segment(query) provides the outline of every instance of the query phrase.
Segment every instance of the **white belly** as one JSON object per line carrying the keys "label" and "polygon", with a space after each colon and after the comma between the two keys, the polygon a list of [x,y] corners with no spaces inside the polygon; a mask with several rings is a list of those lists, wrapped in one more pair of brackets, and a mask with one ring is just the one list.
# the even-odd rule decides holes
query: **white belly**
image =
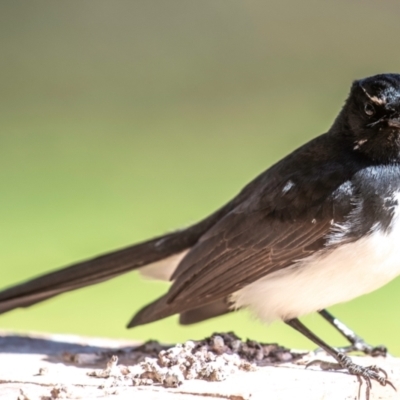
{"label": "white belly", "polygon": [[278,319],[286,320],[314,312],[338,303],[344,302],[377,289],[390,281],[400,274],[400,217],[395,214],[390,231],[386,234],[377,229],[368,236],[351,243],[343,245],[322,256],[318,253],[306,259],[299,261],[291,267],[273,273],[251,284],[232,295],[232,301],[237,308],[247,307],[258,317],[262,320],[268,322]]}

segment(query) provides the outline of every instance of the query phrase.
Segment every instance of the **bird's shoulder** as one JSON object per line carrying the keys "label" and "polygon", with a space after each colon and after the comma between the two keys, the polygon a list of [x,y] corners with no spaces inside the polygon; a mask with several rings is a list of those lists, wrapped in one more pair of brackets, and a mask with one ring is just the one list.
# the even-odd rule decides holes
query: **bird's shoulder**
{"label": "bird's shoulder", "polygon": [[339,138],[328,133],[317,137],[299,148],[259,175],[242,190],[235,200],[236,204],[234,212],[247,214],[257,212],[282,220],[292,220],[304,217],[308,218],[316,214],[331,212],[334,202],[334,207],[342,209],[342,214],[349,211],[350,203],[358,182],[353,182],[354,176],[372,165],[371,161],[353,152],[351,148]]}

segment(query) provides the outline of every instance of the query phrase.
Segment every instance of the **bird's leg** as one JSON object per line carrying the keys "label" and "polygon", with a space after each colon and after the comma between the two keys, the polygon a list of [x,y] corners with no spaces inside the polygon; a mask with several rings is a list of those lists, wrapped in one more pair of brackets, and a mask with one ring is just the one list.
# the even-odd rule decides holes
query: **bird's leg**
{"label": "bird's leg", "polygon": [[[296,318],[285,321],[284,322],[305,336],[324,350],[337,361],[338,365],[332,363],[330,369],[345,369],[351,374],[357,376],[359,380],[364,379],[367,387],[366,391],[367,395],[368,400],[371,387],[371,381],[375,380],[383,386],[389,385],[396,390],[394,386],[387,378],[387,373],[382,369],[374,365],[365,367],[353,363],[350,357],[343,353],[331,347],[312,332]],[[309,365],[314,363],[312,361]]]}
{"label": "bird's leg", "polygon": [[387,349],[384,345],[374,347],[365,342],[362,338],[340,321],[336,318],[329,312],[324,309],[320,311],[319,310],[319,314],[341,333],[350,343],[352,345],[346,347],[338,348],[338,350],[344,353],[347,353],[355,351],[363,352],[365,354],[373,356],[387,356]]}

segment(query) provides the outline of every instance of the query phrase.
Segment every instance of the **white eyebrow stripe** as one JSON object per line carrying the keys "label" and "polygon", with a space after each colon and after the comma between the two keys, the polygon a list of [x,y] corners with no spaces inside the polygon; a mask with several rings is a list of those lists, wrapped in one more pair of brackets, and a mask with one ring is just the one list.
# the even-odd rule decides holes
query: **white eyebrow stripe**
{"label": "white eyebrow stripe", "polygon": [[386,99],[382,99],[375,96],[371,96],[361,84],[360,86],[368,98],[374,103],[378,105],[382,105],[386,103]]}

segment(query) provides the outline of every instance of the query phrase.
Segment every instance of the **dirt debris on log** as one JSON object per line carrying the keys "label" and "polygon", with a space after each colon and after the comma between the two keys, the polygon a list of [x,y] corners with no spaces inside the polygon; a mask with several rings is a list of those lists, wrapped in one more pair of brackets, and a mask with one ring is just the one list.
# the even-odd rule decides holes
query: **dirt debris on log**
{"label": "dirt debris on log", "polygon": [[[239,371],[251,371],[260,366],[292,361],[301,357],[301,355],[276,344],[266,344],[251,340],[243,341],[233,333],[216,333],[205,339],[198,341],[190,341],[170,347],[161,345],[157,342],[151,341],[131,350],[118,352],[98,354],[93,355],[96,361],[110,357],[105,369],[90,371],[89,376],[101,378],[114,378],[114,386],[119,382],[126,385],[130,383],[135,386],[146,385],[160,385],[166,387],[177,387],[182,384],[184,380],[199,379],[210,381],[223,381],[229,376]],[[70,356],[68,360],[80,363],[82,360],[76,355]],[[120,355],[124,357],[125,363],[117,365]]]}

